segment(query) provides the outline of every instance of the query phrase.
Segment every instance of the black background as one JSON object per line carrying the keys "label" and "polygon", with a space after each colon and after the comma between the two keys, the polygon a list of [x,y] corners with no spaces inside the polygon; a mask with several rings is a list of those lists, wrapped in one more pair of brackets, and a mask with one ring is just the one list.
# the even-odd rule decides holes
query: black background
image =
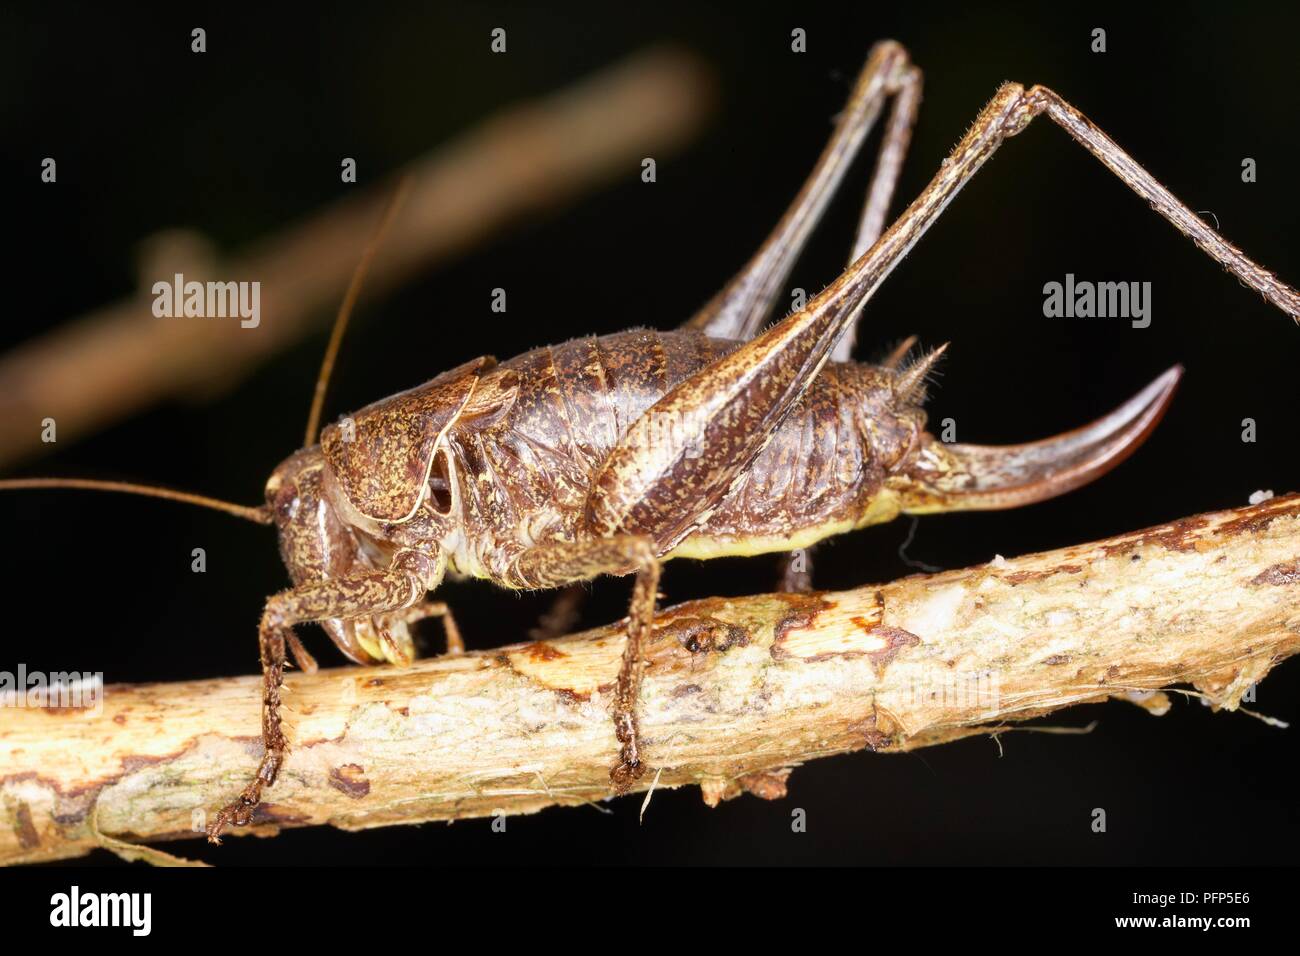
{"label": "black background", "polygon": [[[0,98],[9,279],[0,346],[13,345],[131,291],[137,243],[164,226],[197,227],[227,249],[271,232],[340,194],[339,157],[357,156],[364,180],[379,177],[504,105],[553,90],[653,40],[679,40],[716,69],[720,108],[703,136],[644,185],[634,164],[621,183],[427,274],[358,314],[331,390],[330,416],[361,405],[485,352],[505,357],[539,344],[640,325],[668,328],[687,318],[754,250],[810,169],[872,41],[894,36],[926,72],[925,98],[895,209],[917,193],[1002,79],[1046,83],[1075,103],[1195,209],[1214,211],[1226,236],[1289,281],[1298,282],[1296,14],[1260,4],[1148,13],[1139,8],[902,9],[883,4],[760,10],[657,4],[604,7],[437,5],[150,13],[98,4],[0,12]],[[1217,268],[1045,119],[1006,145],[874,297],[863,328],[863,357],[913,332],[927,345],[952,340],[931,418],[955,417],[962,441],[1011,442],[1049,435],[1103,414],[1176,361],[1188,370],[1171,412],[1145,447],[1115,472],[1072,495],[1015,512],[926,517],[908,553],[945,568],[1077,542],[1242,503],[1255,490],[1296,488],[1295,366],[1300,328]],[[1063,713],[1053,723],[1102,722],[1091,736],[1007,735],[999,746],[984,738],[904,756],[849,755],[797,769],[788,801],[736,800],[710,812],[693,789],[659,793],[641,826],[638,799],[511,820],[504,836],[483,821],[348,834],[319,829],[207,848],[189,841],[174,851],[224,863],[539,862],[1213,864],[1290,862],[1300,840],[1300,814],[1291,781],[1294,734],[1180,699],[1162,720],[1119,702]],[[252,674],[261,600],[287,582],[270,532],[217,514],[155,502],[70,493],[0,495],[5,623],[0,666],[104,672],[110,683]],[[147,479],[255,504],[269,470],[298,445],[325,332],[215,398],[167,404],[26,466],[24,473]],[[1138,331],[1122,320],[1044,319],[1041,286],[1069,272],[1088,279],[1152,282],[1153,324]],[[816,552],[817,585],[841,588],[910,572],[899,556],[906,520],[841,538]],[[550,601],[473,583],[446,588],[472,648],[522,635]],[[769,589],[777,562],[759,559],[669,565],[663,585],[669,600]],[[867,177],[862,163],[789,283],[815,291],[834,277],[845,256]],[[1259,687],[1256,709],[1294,722],[1300,671],[1288,663]],[[628,581],[597,581],[584,622],[597,624],[624,614]],[[506,26],[510,53],[492,56],[487,33]],[[58,186],[39,183],[40,159],[58,158]],[[324,662],[338,660],[317,629],[303,629]],[[189,30],[206,27],[209,53],[191,55]],[[509,313],[489,312],[490,289],[508,289]],[[790,53],[790,29],[808,30],[809,53]],[[1090,53],[1090,30],[1107,29],[1109,52]],[[807,810],[808,833],[790,833],[791,808]],[[1091,832],[1091,808],[1107,808],[1109,832]],[[207,574],[189,572],[194,546],[208,551]],[[1241,183],[1241,159],[1258,160],[1258,183]],[[1258,422],[1258,443],[1240,441],[1244,417]]]}

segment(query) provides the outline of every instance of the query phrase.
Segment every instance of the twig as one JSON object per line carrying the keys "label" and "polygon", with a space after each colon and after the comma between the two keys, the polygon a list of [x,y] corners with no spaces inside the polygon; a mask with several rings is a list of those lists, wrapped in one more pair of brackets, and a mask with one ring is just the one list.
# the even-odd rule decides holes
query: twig
{"label": "twig", "polygon": [[[156,250],[142,266],[140,294],[73,321],[0,357],[0,466],[41,452],[42,419],[54,418],[61,442],[95,430],[170,396],[228,385],[330,318],[400,176],[410,174],[413,187],[367,279],[363,294],[370,298],[391,290],[428,265],[476,245],[521,216],[559,205],[618,176],[636,176],[643,155],[666,155],[682,145],[701,124],[711,101],[712,84],[701,62],[680,50],[664,48],[643,52],[558,94],[506,109],[456,140],[276,235],[249,245],[219,264],[204,239],[188,232],[166,232],[150,243]],[[255,328],[241,328],[240,322],[155,318],[150,290],[155,281],[170,281],[177,271],[190,280],[261,281],[261,323]]]}
{"label": "twig", "polygon": [[[692,602],[662,612],[648,650],[641,723],[648,764],[641,788],[698,785],[710,803],[747,791],[770,798],[783,795],[790,766],[859,748],[895,753],[988,732],[1074,704],[1119,697],[1150,705],[1158,688],[1187,683],[1217,708],[1236,710],[1245,691],[1300,646],[1300,495],[1229,511],[1200,516],[1086,545],[839,593],[766,595]],[[624,637],[616,625],[557,640],[419,662],[411,669],[349,668],[289,676],[285,717],[293,750],[253,831],[264,836],[280,827],[329,824],[349,829],[534,811],[604,799],[617,748],[608,710]],[[209,813],[241,788],[259,758],[257,677],[166,684],[109,686],[99,714],[14,707],[0,723],[0,862],[47,860],[84,854],[108,837],[135,842],[195,836]]]}

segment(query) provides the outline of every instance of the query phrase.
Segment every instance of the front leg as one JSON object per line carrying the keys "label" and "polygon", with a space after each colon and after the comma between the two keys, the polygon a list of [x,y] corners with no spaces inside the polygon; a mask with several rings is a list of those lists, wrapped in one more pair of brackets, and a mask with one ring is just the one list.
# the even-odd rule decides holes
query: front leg
{"label": "front leg", "polygon": [[400,610],[416,605],[429,589],[436,586],[441,576],[443,561],[420,552],[399,552],[389,570],[351,576],[290,589],[268,598],[259,627],[259,636],[263,676],[262,733],[264,752],[255,776],[236,799],[222,809],[207,830],[209,843],[219,844],[222,831],[229,825],[243,826],[251,822],[265,788],[274,784],[287,752],[280,713],[280,694],[286,658],[286,641],[300,647],[292,629],[295,624],[321,620],[356,618]]}

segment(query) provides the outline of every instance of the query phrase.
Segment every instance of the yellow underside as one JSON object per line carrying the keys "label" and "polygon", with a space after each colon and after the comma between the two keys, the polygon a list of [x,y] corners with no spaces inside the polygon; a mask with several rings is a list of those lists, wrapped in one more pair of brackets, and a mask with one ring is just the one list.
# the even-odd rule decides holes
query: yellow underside
{"label": "yellow underside", "polygon": [[702,533],[691,535],[661,559],[665,561],[677,558],[699,559],[703,560],[722,557],[745,557],[806,548],[826,538],[871,525],[890,521],[900,513],[901,505],[898,496],[889,489],[884,489],[872,499],[867,510],[860,518],[826,522],[820,525],[796,529],[787,534],[756,535],[742,537],[709,535]]}
{"label": "yellow underside", "polygon": [[[794,529],[788,533],[744,536],[728,536],[700,533],[689,536],[674,549],[661,557],[661,562],[678,558],[703,560],[725,557],[746,557],[772,553],[787,552],[808,547],[826,538],[868,526],[893,520],[903,510],[900,495],[892,489],[884,488],[875,495],[862,515],[856,519],[847,519]],[[457,561],[454,554],[449,556],[448,570],[468,577],[496,580],[482,565],[474,561]],[[502,587],[514,587],[506,582],[497,581]],[[909,502],[908,513],[913,513]]]}

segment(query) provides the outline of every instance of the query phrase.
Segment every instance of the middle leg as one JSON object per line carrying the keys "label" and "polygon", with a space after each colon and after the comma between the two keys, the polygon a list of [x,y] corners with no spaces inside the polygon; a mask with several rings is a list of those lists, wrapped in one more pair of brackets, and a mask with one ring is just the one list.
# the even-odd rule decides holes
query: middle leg
{"label": "middle leg", "polygon": [[613,716],[620,757],[609,775],[616,794],[625,793],[645,772],[640,736],[638,704],[644,669],[644,649],[652,632],[660,570],[655,547],[649,538],[633,535],[615,535],[574,542],[551,542],[533,547],[516,556],[504,577],[507,583],[520,588],[559,587],[605,574],[620,575],[635,572],[636,577],[628,615],[626,641],[616,682]]}
{"label": "middle leg", "polygon": [[429,618],[442,618],[445,637],[445,653],[449,655],[459,655],[465,653],[465,645],[462,635],[449,606],[444,602],[438,601],[423,600],[403,611],[395,612],[402,622],[408,625],[414,624]]}

